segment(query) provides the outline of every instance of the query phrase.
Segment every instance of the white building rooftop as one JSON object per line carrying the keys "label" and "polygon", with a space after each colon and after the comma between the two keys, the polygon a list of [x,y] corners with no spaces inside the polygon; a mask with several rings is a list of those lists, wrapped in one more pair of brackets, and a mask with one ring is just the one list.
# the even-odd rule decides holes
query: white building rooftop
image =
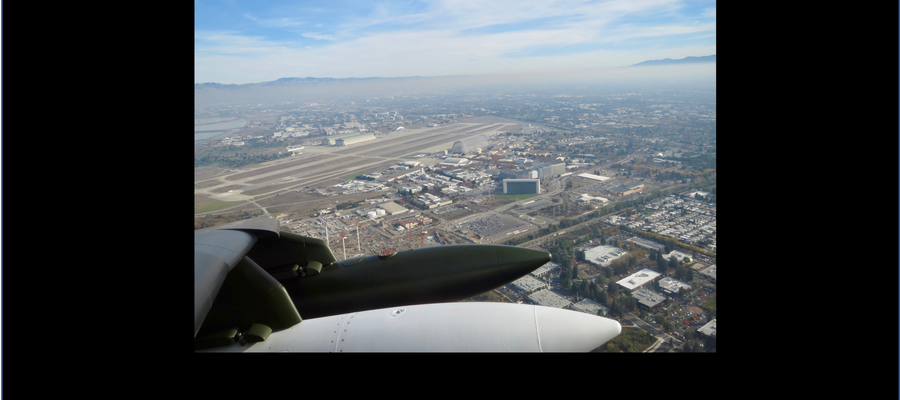
{"label": "white building rooftop", "polygon": [[586,261],[606,267],[610,265],[612,261],[622,256],[626,252],[622,249],[612,246],[601,245],[587,250],[584,253]]}
{"label": "white building rooftop", "polygon": [[666,277],[661,279],[659,283],[660,288],[664,293],[669,294],[677,294],[682,287],[689,290],[692,286],[686,283],[680,281],[671,277]]}
{"label": "white building rooftop", "polygon": [[684,257],[688,257],[692,259],[693,259],[690,255],[680,252],[676,250],[672,250],[669,254],[662,255],[664,256],[662,257],[668,261],[671,256],[675,256],[680,262]]}
{"label": "white building rooftop", "polygon": [[630,293],[636,299],[639,304],[642,304],[649,308],[652,308],[661,303],[667,300],[667,297],[649,289],[642,287]]}
{"label": "white building rooftop", "polygon": [[389,214],[393,215],[403,213],[408,211],[407,209],[392,201],[390,201],[380,205],[380,207],[386,210]]}
{"label": "white building rooftop", "polygon": [[715,336],[716,334],[716,319],[713,319],[713,320],[709,322],[702,327],[698,329],[698,332],[702,333],[708,336]]}
{"label": "white building rooftop", "polygon": [[533,277],[529,275],[526,275],[512,282],[513,285],[519,290],[525,293],[533,292],[540,289],[547,287],[547,283],[539,279]]}
{"label": "white building rooftop", "polygon": [[573,303],[563,297],[556,294],[549,290],[545,289],[531,294],[527,297],[539,305],[548,307],[563,308]]}
{"label": "white building rooftop", "polygon": [[540,276],[544,274],[560,268],[559,265],[551,261],[534,270],[529,274],[536,277]]}
{"label": "white building rooftop", "polygon": [[584,173],[576,175],[583,178],[595,180],[602,181],[610,180],[611,178],[603,176],[601,176],[593,174],[585,173]]}
{"label": "white building rooftop", "polygon": [[[595,315],[608,315],[608,308],[593,301],[589,299],[584,299],[576,303],[572,306],[577,310],[588,314]],[[602,309],[602,313],[597,313],[601,311]]]}
{"label": "white building rooftop", "polygon": [[652,270],[646,268],[616,282],[621,286],[627,289],[632,291],[641,286],[660,276],[661,274]]}

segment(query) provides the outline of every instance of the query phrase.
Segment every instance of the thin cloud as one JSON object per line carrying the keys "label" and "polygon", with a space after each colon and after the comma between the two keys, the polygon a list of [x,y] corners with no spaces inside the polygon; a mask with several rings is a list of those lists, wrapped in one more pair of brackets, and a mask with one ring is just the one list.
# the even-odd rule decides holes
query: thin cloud
{"label": "thin cloud", "polygon": [[244,17],[252,21],[262,27],[271,28],[290,28],[297,27],[305,25],[303,21],[293,18],[281,17],[283,18],[268,18],[264,19],[255,17],[249,14],[244,14]]}
{"label": "thin cloud", "polygon": [[[225,76],[227,69],[241,70],[241,77],[261,75],[253,68],[273,75],[263,80],[272,80],[287,76],[382,77],[494,73],[552,67],[553,63],[584,63],[573,67],[586,67],[600,65],[625,66],[649,59],[674,58],[656,56],[694,48],[715,48],[715,2],[705,8],[687,7],[679,0],[620,0],[600,2],[580,1],[514,1],[448,0],[426,3],[380,2],[368,8],[334,6],[330,9],[289,9],[284,6],[276,10],[248,4],[246,8],[261,7],[241,14],[260,29],[255,31],[240,31],[219,28],[205,23],[195,33],[195,66],[198,76]],[[708,55],[684,53],[675,57]]]}
{"label": "thin cloud", "polygon": [[301,33],[301,36],[317,40],[335,41],[339,40],[338,38],[332,35],[327,35],[312,33]]}

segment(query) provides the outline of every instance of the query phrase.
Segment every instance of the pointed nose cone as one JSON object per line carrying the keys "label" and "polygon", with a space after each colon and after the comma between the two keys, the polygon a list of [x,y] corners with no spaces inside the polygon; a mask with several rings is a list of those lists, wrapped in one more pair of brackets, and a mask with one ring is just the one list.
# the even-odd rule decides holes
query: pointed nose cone
{"label": "pointed nose cone", "polygon": [[543,265],[551,260],[551,255],[549,252],[524,248],[509,246],[498,246],[498,262],[502,269],[512,274],[517,274],[521,277],[531,272],[535,269]]}
{"label": "pointed nose cone", "polygon": [[601,346],[621,333],[621,326],[618,321],[575,311],[543,307],[535,307],[535,318],[541,342],[541,352],[587,352]]}

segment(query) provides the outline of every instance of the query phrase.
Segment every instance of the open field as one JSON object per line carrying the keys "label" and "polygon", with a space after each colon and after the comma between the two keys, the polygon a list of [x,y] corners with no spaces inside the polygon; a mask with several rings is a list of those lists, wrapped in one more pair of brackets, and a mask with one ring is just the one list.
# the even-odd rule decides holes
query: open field
{"label": "open field", "polygon": [[212,190],[215,193],[225,193],[234,190],[239,190],[245,187],[245,185],[228,185],[230,186],[218,187],[217,188]]}
{"label": "open field", "polygon": [[194,178],[195,182],[198,182],[207,179],[220,175],[227,171],[227,169],[218,167],[205,166],[203,167],[195,167],[195,174]]}
{"label": "open field", "polygon": [[716,298],[714,298],[710,300],[701,305],[701,308],[709,310],[713,312],[717,311],[716,310]]}
{"label": "open field", "polygon": [[238,206],[244,202],[237,201],[239,202],[223,201],[212,199],[204,196],[196,195],[194,197],[194,210],[195,214],[216,211],[231,207]]}
{"label": "open field", "polygon": [[207,188],[215,186],[217,187],[221,185],[221,182],[217,180],[213,179],[209,179],[204,181],[196,182],[194,187],[196,188],[194,189],[200,189]]}

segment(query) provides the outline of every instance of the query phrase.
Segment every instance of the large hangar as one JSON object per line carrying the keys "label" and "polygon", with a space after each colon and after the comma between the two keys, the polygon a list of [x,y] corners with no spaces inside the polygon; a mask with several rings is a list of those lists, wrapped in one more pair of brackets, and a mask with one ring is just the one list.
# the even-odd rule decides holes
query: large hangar
{"label": "large hangar", "polygon": [[359,134],[353,133],[349,134],[335,135],[323,137],[322,142],[323,145],[335,145],[337,140],[351,137],[356,136]]}
{"label": "large hangar", "polygon": [[503,194],[540,194],[540,179],[503,179]]}
{"label": "large hangar", "polygon": [[374,134],[366,133],[338,139],[335,141],[337,146],[346,146],[366,142],[371,141],[376,139]]}
{"label": "large hangar", "polygon": [[475,135],[470,137],[454,142],[450,152],[452,153],[471,154],[475,153],[477,148],[486,149],[489,145],[487,138],[483,135]]}

